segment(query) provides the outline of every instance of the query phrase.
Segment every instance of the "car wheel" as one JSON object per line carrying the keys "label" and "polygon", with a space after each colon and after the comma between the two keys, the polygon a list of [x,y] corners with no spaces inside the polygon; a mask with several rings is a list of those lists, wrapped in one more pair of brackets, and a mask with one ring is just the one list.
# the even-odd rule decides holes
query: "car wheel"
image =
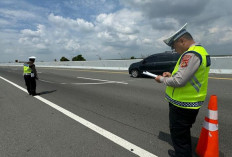
{"label": "car wheel", "polygon": [[131,75],[134,79],[135,78],[139,77],[139,73],[138,70],[134,69],[131,71]]}

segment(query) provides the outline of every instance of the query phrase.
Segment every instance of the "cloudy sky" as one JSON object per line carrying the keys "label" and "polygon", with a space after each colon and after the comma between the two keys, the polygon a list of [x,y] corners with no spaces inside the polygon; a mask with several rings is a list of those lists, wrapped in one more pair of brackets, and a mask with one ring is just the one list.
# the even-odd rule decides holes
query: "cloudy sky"
{"label": "cloudy sky", "polygon": [[232,55],[232,0],[193,0],[189,1],[183,0],[0,0],[0,54],[1,52],[0,62],[13,62],[17,59],[22,61],[27,59],[30,56],[36,56],[38,61],[51,61],[58,60],[63,56],[69,59],[81,53],[87,60],[130,58],[132,55],[138,58],[152,54],[162,52],[171,49],[164,44],[162,40],[176,31],[187,22],[188,24],[188,30],[193,36],[195,40],[205,46],[209,53],[214,55],[216,54],[221,55],[228,54]]}

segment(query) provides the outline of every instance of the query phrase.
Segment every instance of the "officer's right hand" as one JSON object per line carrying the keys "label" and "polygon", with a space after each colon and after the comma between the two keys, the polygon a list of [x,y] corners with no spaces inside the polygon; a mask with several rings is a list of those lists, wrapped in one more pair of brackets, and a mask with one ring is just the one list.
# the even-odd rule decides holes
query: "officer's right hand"
{"label": "officer's right hand", "polygon": [[164,72],[162,76],[165,77],[171,77],[171,73],[169,72]]}
{"label": "officer's right hand", "polygon": [[159,76],[155,77],[155,80],[159,83],[161,83],[161,81],[160,81],[162,77],[161,75],[157,75]]}

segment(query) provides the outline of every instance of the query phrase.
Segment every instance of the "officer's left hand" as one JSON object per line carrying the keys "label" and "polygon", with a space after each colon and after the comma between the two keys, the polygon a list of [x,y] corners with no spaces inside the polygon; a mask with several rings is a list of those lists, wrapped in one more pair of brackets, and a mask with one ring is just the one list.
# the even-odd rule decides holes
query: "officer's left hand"
{"label": "officer's left hand", "polygon": [[164,72],[162,76],[165,77],[171,77],[171,73],[169,72]]}

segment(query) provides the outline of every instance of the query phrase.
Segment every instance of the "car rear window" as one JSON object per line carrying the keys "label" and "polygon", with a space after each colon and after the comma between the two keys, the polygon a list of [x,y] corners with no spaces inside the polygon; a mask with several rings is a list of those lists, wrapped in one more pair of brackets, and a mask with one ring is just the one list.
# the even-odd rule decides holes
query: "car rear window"
{"label": "car rear window", "polygon": [[160,62],[171,61],[172,60],[172,56],[170,55],[159,55],[161,56],[157,56],[157,61]]}
{"label": "car rear window", "polygon": [[160,54],[152,56],[150,56],[147,58],[145,60],[146,63],[155,62],[162,62],[173,61],[177,61],[179,59],[180,55],[176,53],[168,53],[164,54]]}

